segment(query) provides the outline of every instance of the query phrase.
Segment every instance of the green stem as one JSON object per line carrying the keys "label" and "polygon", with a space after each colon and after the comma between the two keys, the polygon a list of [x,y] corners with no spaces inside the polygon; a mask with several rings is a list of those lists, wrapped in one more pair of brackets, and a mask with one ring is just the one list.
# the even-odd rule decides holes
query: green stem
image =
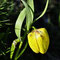
{"label": "green stem", "polygon": [[22,46],[23,42],[21,41],[19,45],[19,49],[18,47],[14,60],[17,60],[17,56]]}
{"label": "green stem", "polygon": [[16,52],[16,54],[14,58],[14,60],[17,60],[17,57],[20,50],[23,44],[25,38],[27,34],[27,30],[24,34],[23,38],[19,45],[19,47]]}
{"label": "green stem", "polygon": [[46,12],[48,7],[49,0],[47,0],[45,7],[43,11],[40,16],[35,19],[34,22],[41,18]]}
{"label": "green stem", "polygon": [[37,29],[33,26],[31,27],[35,30]]}
{"label": "green stem", "polygon": [[26,42],[25,46],[17,58],[17,59],[23,54],[26,49],[28,45],[28,42]]}

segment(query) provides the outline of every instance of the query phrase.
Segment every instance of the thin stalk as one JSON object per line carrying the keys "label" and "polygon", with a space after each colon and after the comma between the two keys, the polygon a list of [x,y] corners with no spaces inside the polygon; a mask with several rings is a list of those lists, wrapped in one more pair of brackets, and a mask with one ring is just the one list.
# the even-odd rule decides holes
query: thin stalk
{"label": "thin stalk", "polygon": [[17,58],[17,59],[23,54],[26,49],[28,45],[28,42],[26,42],[25,46]]}
{"label": "thin stalk", "polygon": [[27,34],[27,30],[24,34],[23,38],[19,45],[19,47],[16,52],[16,54],[14,58],[14,60],[17,60],[17,57],[20,50],[23,44],[25,38]]}
{"label": "thin stalk", "polygon": [[40,16],[35,19],[34,22],[41,18],[43,15],[44,17],[45,12],[46,13],[48,6],[49,0],[47,0],[45,7],[43,11]]}
{"label": "thin stalk", "polygon": [[17,56],[22,46],[23,42],[21,41],[19,45],[19,49],[18,47],[14,60],[17,60]]}

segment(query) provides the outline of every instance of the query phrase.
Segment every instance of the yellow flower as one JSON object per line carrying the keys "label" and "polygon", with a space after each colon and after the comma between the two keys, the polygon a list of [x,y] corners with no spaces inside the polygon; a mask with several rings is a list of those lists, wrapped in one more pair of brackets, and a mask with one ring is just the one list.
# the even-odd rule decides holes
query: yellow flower
{"label": "yellow flower", "polygon": [[36,53],[42,53],[43,54],[47,52],[49,45],[49,36],[47,30],[44,28],[39,28],[41,29],[36,29],[32,31],[32,32],[28,34],[28,42],[31,49]]}

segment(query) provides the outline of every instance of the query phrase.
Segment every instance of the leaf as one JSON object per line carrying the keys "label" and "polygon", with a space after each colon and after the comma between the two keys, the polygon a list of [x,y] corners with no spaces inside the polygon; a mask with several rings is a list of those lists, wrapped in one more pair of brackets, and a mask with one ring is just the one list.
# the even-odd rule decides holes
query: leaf
{"label": "leaf", "polygon": [[12,59],[14,51],[15,51],[16,46],[19,41],[20,43],[20,40],[19,39],[15,39],[12,43],[11,48],[10,58]]}
{"label": "leaf", "polygon": [[27,4],[30,6],[34,13],[34,0],[27,0]]}
{"label": "leaf", "polygon": [[20,34],[21,36],[20,32],[21,34],[21,28],[26,14],[25,11],[26,13],[26,9],[24,8],[19,15],[15,25],[15,32],[18,38],[21,40]]}
{"label": "leaf", "polygon": [[34,14],[34,1],[32,0],[27,0],[27,4],[29,5],[32,17],[32,21],[33,20],[34,16],[33,12]]}
{"label": "leaf", "polygon": [[28,32],[31,25],[33,22],[33,14],[30,8],[29,8],[27,3],[23,0],[21,0],[23,3],[26,9],[26,24]]}

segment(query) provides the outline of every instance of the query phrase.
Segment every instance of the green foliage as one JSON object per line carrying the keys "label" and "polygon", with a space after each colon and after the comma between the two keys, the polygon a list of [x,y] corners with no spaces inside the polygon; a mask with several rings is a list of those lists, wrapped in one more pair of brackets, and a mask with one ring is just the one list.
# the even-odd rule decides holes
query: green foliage
{"label": "green foliage", "polygon": [[[13,12],[14,8],[14,4],[12,0],[11,1],[7,0],[0,0],[0,56],[1,56],[5,55],[6,57],[6,54],[10,52],[10,46],[8,46],[9,44],[8,43],[8,39],[9,41],[8,37],[11,33],[10,27],[9,26],[13,25],[13,21],[12,23],[10,23],[11,21],[9,17],[8,19],[8,17],[15,12]],[[6,30],[5,31],[5,29],[6,29]]]}
{"label": "green foliage", "polygon": [[[30,9],[26,3],[22,0],[23,4],[25,5],[26,11],[26,23],[27,29],[29,32],[30,25],[32,24],[33,20]],[[28,10],[27,11],[27,9],[28,9]],[[28,15],[28,13],[29,13],[29,14]]]}
{"label": "green foliage", "polygon": [[13,12],[14,6],[14,5],[13,1],[9,2],[8,0],[1,0],[0,3],[0,24],[2,28],[4,25],[12,25],[10,22],[9,24],[10,20],[11,19],[6,18]]}
{"label": "green foliage", "polygon": [[[26,8],[26,26],[27,26],[27,29],[29,31],[29,29],[32,23],[33,23],[34,15],[33,13],[34,13],[34,1],[33,0],[31,1],[31,0],[27,0],[27,4],[23,2],[24,5],[25,5]],[[29,7],[31,7],[31,9]],[[29,7],[28,6],[29,5]],[[22,0],[23,1],[23,0]],[[32,10],[31,9],[32,9]],[[29,13],[29,14],[28,14]]]}
{"label": "green foliage", "polygon": [[6,55],[9,51],[10,53],[10,47],[7,47],[7,45],[6,41],[8,37],[8,36],[10,33],[10,29],[9,28],[5,31],[7,32],[2,32],[4,33],[0,32],[0,46],[1,44],[0,49],[0,53],[1,57],[3,55]]}

